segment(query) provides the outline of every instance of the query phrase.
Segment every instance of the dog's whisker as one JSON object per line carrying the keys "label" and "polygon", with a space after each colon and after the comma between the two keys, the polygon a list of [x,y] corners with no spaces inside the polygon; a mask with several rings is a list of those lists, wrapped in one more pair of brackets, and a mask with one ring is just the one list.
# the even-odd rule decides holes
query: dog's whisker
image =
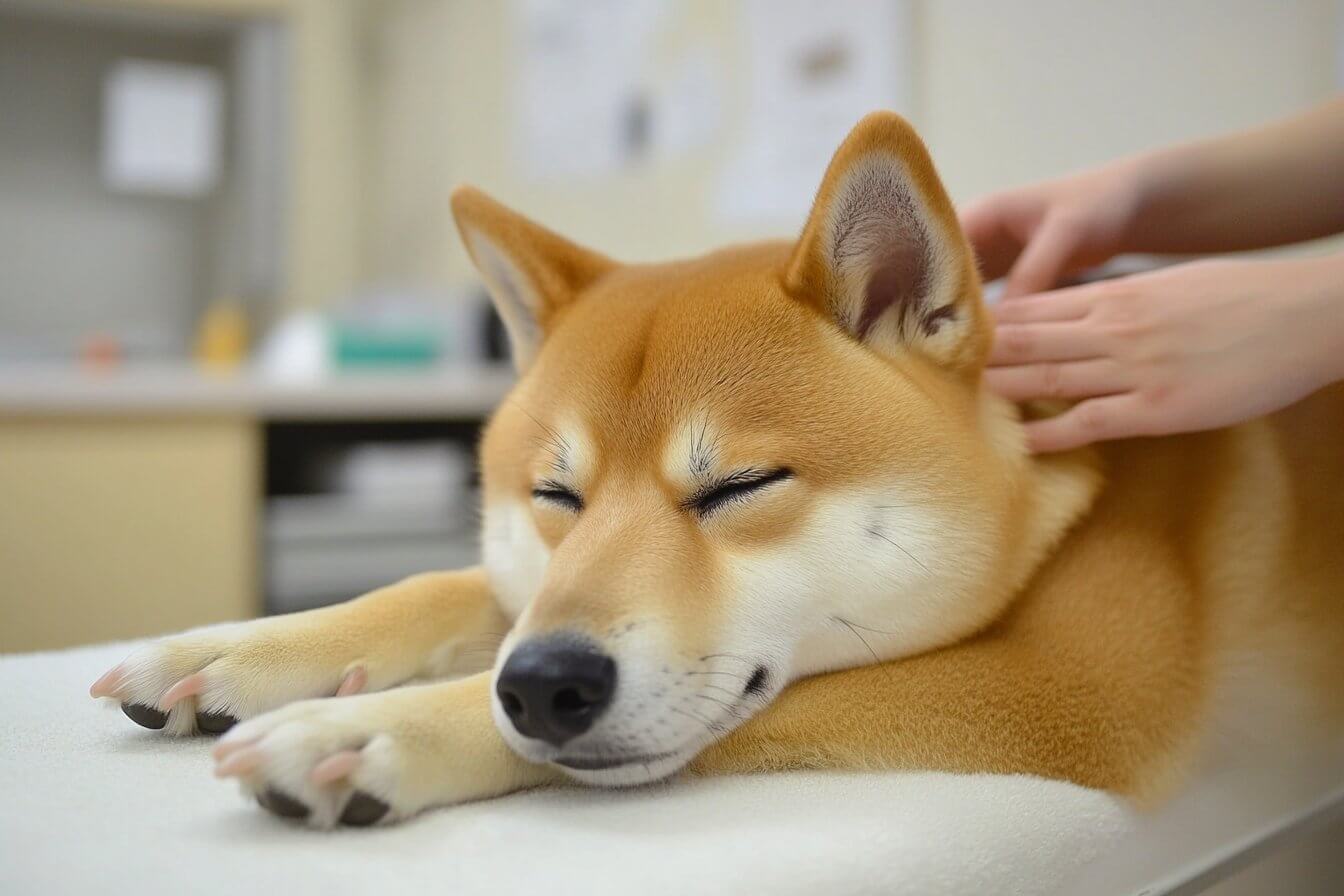
{"label": "dog's whisker", "polygon": [[[882,630],[867,626],[848,620],[839,620],[846,624],[865,631],[878,634],[895,636],[900,634],[900,632]],[[840,617],[832,617],[838,619]]]}
{"label": "dog's whisker", "polygon": [[704,694],[693,695],[698,699],[706,700],[715,703],[728,709],[731,711],[735,709],[735,704],[727,702],[712,696]]}
{"label": "dog's whisker", "polygon": [[712,732],[714,723],[698,715],[674,706],[668,708],[672,711],[686,716],[698,722],[708,730]]}
{"label": "dog's whisker", "polygon": [[701,656],[700,661],[706,661],[711,659],[722,658],[732,659],[740,662],[754,665],[755,661],[739,655],[730,653],[714,653]]}
{"label": "dog's whisker", "polygon": [[904,547],[879,530],[874,529],[867,530],[873,535],[891,545],[899,550],[926,573],[931,575],[931,572],[927,566]]}

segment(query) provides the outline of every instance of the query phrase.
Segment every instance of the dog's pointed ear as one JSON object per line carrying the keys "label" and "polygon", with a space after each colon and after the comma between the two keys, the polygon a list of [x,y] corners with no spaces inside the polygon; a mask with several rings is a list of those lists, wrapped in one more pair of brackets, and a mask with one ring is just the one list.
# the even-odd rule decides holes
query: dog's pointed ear
{"label": "dog's pointed ear", "polygon": [[557,313],[586,287],[616,266],[604,256],[579,246],[515,212],[473,187],[458,187],[451,196],[452,209],[462,240],[485,284],[508,332],[514,366],[521,372],[532,363]]}
{"label": "dog's pointed ear", "polygon": [[807,223],[785,273],[786,289],[820,309],[853,337],[888,357],[915,350],[949,367],[973,371],[983,366],[990,344],[990,328],[972,252],[923,143],[908,122],[892,112],[875,112],[862,119],[840,146],[826,172]]}

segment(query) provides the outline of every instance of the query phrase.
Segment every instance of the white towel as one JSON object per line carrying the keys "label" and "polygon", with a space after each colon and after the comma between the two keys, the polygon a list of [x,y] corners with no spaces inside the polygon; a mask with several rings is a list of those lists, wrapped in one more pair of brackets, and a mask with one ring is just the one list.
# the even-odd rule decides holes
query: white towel
{"label": "white towel", "polygon": [[[86,695],[89,683],[133,649],[126,644],[0,658],[0,893],[271,893],[287,896],[377,893],[458,894],[544,893],[553,894],[1022,894],[1126,892],[1088,878],[1090,866],[1111,864],[1129,873],[1156,854],[1154,843],[1174,840],[1156,819],[1139,819],[1112,796],[1068,784],[1029,777],[922,773],[856,774],[811,773],[685,781],[622,792],[562,788],[429,812],[410,822],[385,828],[315,832],[279,820],[243,801],[233,784],[212,779],[208,739],[170,740],[135,726],[112,707],[100,707]],[[1217,844],[1221,835],[1208,826],[1237,816],[1237,800],[1225,795],[1198,835]],[[1122,854],[1130,842],[1140,844],[1141,856]]]}

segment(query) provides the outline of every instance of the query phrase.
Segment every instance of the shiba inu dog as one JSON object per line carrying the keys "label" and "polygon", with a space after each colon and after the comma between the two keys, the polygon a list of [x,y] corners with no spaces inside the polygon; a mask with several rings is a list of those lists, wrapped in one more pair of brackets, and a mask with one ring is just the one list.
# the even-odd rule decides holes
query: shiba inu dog
{"label": "shiba inu dog", "polygon": [[[992,334],[972,253],[922,142],[899,116],[878,112],[862,120],[834,155],[801,238],[662,264],[623,265],[570,242],[467,188],[452,197],[462,236],[505,321],[521,378],[482,439],[483,567],[420,575],[336,607],[191,631],[143,647],[92,686],[139,724],[177,735],[228,730],[216,748],[217,774],[237,777],[265,809],[319,826],[383,824],[423,810],[569,778],[591,785],[631,785],[668,776],[814,768],[1032,773],[1151,801],[1168,792],[1217,728],[1220,706],[1251,719],[1256,694],[1312,736],[1331,736],[1344,713],[1344,392],[1327,389],[1286,412],[1235,429],[1036,457],[1024,450],[1020,411],[980,386]],[[489,671],[405,688],[475,666]]]}

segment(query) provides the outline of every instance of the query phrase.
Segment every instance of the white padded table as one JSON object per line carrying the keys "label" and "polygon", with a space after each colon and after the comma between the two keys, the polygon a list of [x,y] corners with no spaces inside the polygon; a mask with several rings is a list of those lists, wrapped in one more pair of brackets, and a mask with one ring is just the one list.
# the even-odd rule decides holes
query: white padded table
{"label": "white padded table", "polygon": [[1185,797],[1152,818],[1139,816],[1108,795],[1063,783],[1023,777],[904,774],[800,774],[688,781],[618,792],[560,788],[436,811],[394,827],[316,832],[283,822],[243,801],[234,785],[212,779],[208,739],[169,740],[131,724],[122,714],[88,699],[87,685],[134,647],[124,644],[0,658],[0,795],[0,893],[275,893],[287,896],[370,893],[808,893],[841,894],[1065,893],[1191,893],[1292,832],[1323,821],[1344,807],[1344,764],[1290,762],[1274,768],[1225,770],[1197,783]]}

